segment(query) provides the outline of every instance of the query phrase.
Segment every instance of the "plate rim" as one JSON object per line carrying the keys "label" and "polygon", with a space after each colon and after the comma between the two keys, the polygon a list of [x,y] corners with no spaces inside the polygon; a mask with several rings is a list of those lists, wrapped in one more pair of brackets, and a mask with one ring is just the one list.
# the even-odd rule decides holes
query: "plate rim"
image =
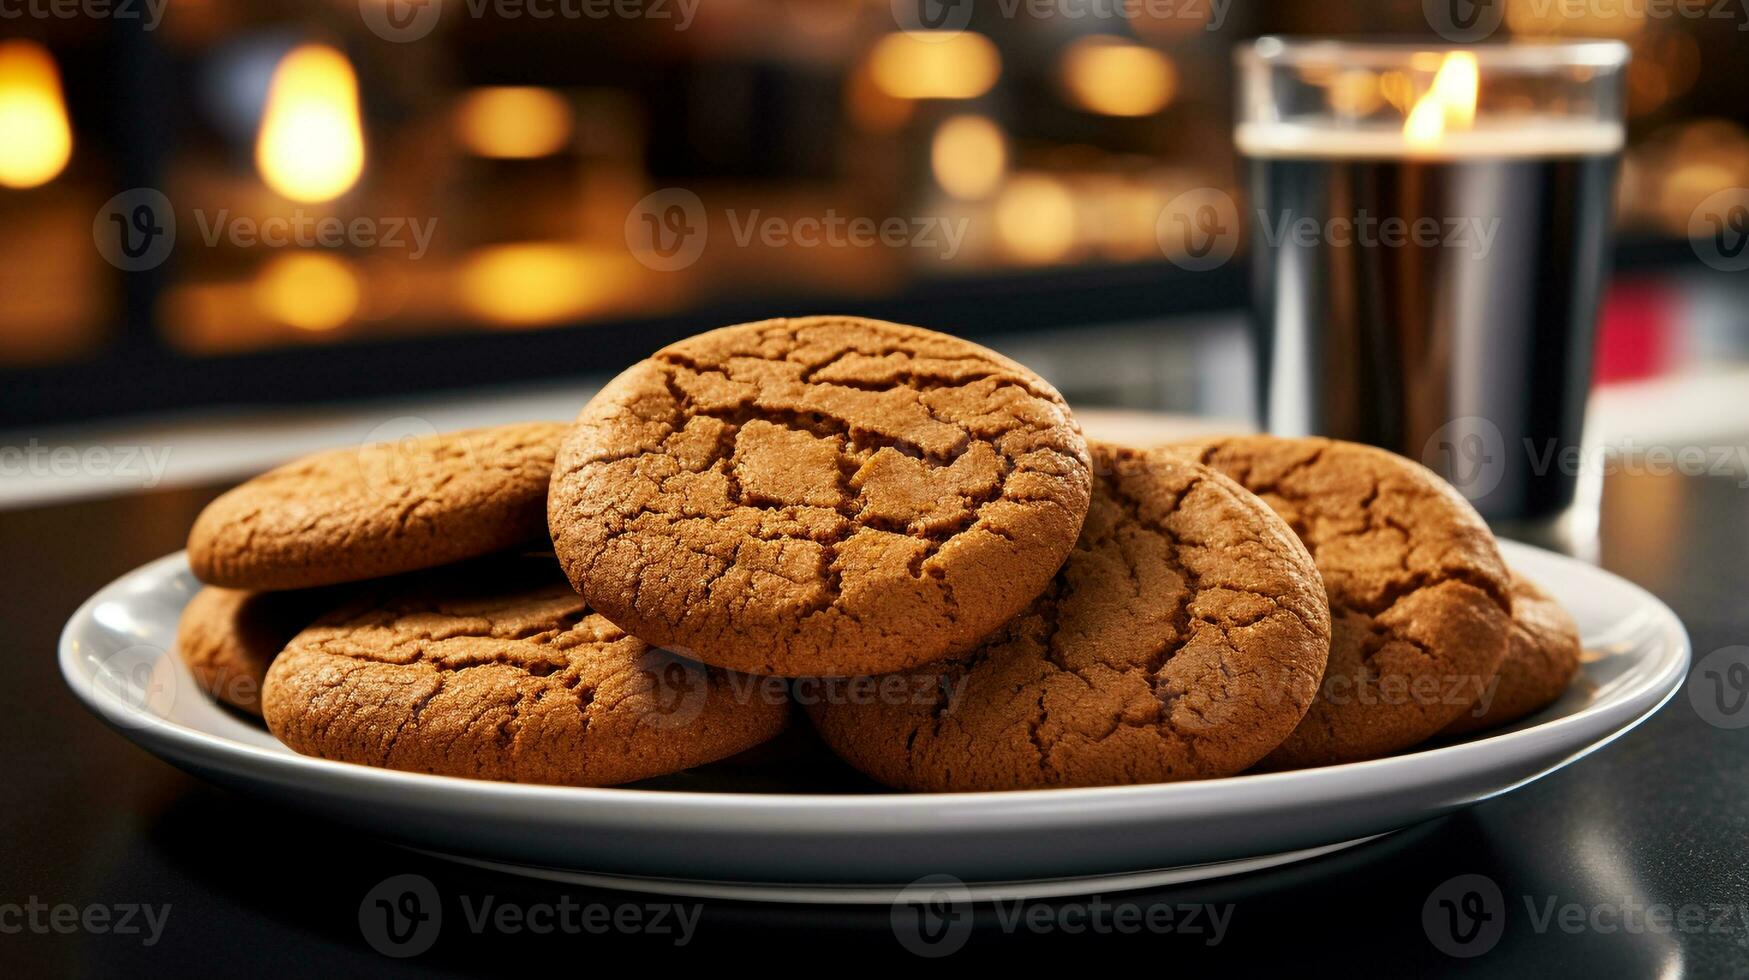
{"label": "plate rim", "polygon": [[[759,830],[837,835],[862,830],[890,833],[923,826],[937,831],[974,826],[991,830],[1036,829],[1066,818],[1075,823],[1120,821],[1164,807],[1217,810],[1351,797],[1357,784],[1399,786],[1425,784],[1432,772],[1442,781],[1460,773],[1486,771],[1499,751],[1516,746],[1528,751],[1577,727],[1597,732],[1574,744],[1568,762],[1614,740],[1654,714],[1680,690],[1693,654],[1687,630],[1665,603],[1637,584],[1590,563],[1517,542],[1499,542],[1505,555],[1534,553],[1536,562],[1556,561],[1608,577],[1631,591],[1652,615],[1663,662],[1607,701],[1530,727],[1366,761],[1309,769],[1167,783],[982,792],[843,794],[714,792],[510,783],[394,770],[318,758],[247,744],[171,721],[108,692],[83,670],[77,632],[95,622],[94,608],[170,565],[186,566],[185,551],[165,555],[119,576],[79,604],[59,635],[57,657],[64,681],[89,711],[156,754],[161,747],[177,762],[194,761],[281,784],[321,785],[329,792],[404,792],[432,802],[534,806],[548,819],[583,816],[609,822],[631,814],[647,825],[690,826],[707,813],[714,831]],[[1597,726],[1604,716],[1612,719],[1605,729]]]}
{"label": "plate rim", "polygon": [[[475,868],[536,879],[647,894],[782,904],[871,905],[889,904],[903,897],[916,882],[845,884],[818,882],[744,881],[616,874],[516,863],[411,847],[415,852]],[[961,900],[975,902],[1030,901],[1178,886],[1297,864],[1359,848],[1391,836],[1396,830],[1298,849],[1188,865],[1096,874],[1015,879],[962,881],[955,879],[954,889]]]}

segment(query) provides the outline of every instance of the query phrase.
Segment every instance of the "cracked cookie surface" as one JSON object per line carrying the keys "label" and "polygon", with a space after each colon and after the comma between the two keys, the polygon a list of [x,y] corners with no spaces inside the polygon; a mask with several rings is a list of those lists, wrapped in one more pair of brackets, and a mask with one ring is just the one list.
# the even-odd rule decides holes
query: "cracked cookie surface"
{"label": "cracked cookie surface", "polygon": [[272,733],[299,753],[400,770],[497,780],[574,785],[612,785],[665,774],[726,757],[764,741],[783,729],[790,704],[783,682],[704,667],[634,639],[586,607],[549,559],[496,559],[414,577],[379,595],[349,604],[297,635],[270,667],[263,694],[264,715]]}
{"label": "cracked cookie surface", "polygon": [[270,664],[292,638],[340,600],[340,595],[332,589],[299,590],[286,592],[253,592],[208,586],[196,593],[185,607],[178,626],[177,651],[198,686],[219,701],[256,716],[261,715],[261,687]]}
{"label": "cracked cookie surface", "polygon": [[498,551],[540,538],[544,528],[544,501],[556,448],[569,425],[542,421],[477,429],[315,454],[251,479],[214,500],[198,516],[188,539],[188,558],[196,576],[207,584],[254,590],[284,590],[362,580],[433,567]]}
{"label": "cracked cookie surface", "polygon": [[1508,575],[1490,530],[1467,502],[1429,469],[1382,449],[1326,439],[1245,436],[1203,441],[1179,448],[1187,455],[1228,475],[1265,500],[1293,529],[1311,553],[1324,580],[1334,629],[1330,655],[1318,699],[1294,733],[1260,764],[1265,769],[1301,768],[1374,758],[1411,747],[1439,732],[1479,699],[1507,653],[1511,608]]}
{"label": "cracked cookie surface", "polygon": [[1441,731],[1445,735],[1460,735],[1503,725],[1529,715],[1553,703],[1565,692],[1577,671],[1583,650],[1577,624],[1564,608],[1537,585],[1515,571],[1510,574],[1513,601],[1510,648],[1486,697]]}
{"label": "cracked cookie surface", "polygon": [[553,545],[573,584],[603,615],[640,636],[718,666],[781,676],[879,674],[968,649],[1032,601],[1072,549],[1088,506],[1089,474],[1086,445],[1058,392],[1025,368],[984,348],[930,330],[850,317],[812,317],[729,326],[671,345],[621,374],[588,404],[559,452],[548,503]]}
{"label": "cracked cookie surface", "polygon": [[982,646],[967,655],[902,676],[934,683],[824,687],[806,708],[823,738],[841,757],[874,778],[900,789],[962,791],[1156,782],[1232,775],[1248,768],[1290,733],[1314,699],[1329,647],[1330,627],[1320,579],[1305,548],[1266,506],[1222,475],[1164,451],[1139,451],[1095,445],[1092,503],[1076,547],[1047,590]]}

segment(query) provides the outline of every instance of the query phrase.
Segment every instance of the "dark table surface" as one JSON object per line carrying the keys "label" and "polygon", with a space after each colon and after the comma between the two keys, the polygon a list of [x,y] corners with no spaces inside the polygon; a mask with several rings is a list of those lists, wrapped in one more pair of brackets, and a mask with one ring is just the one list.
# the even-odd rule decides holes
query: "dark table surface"
{"label": "dark table surface", "polygon": [[[203,784],[129,744],[90,716],[63,686],[53,656],[59,628],[78,603],[105,582],[176,547],[212,490],[173,490],[0,513],[0,566],[11,672],[0,685],[8,805],[0,809],[0,975],[347,975],[384,970],[493,975],[537,964],[661,963],[677,954],[732,955],[744,969],[819,962],[806,953],[915,961],[896,936],[889,909],[678,901],[689,931],[546,932],[468,929],[462,903],[588,909],[629,922],[667,900],[511,878],[418,855]],[[1745,976],[1749,971],[1749,732],[1709,725],[1681,692],[1660,713],[1606,749],[1504,797],[1340,854],[1273,871],[1175,888],[1054,902],[976,909],[974,930],[951,964],[992,956],[1085,960],[1088,953],[1157,954],[1171,971],[1233,967],[1250,972],[1499,972],[1597,976]],[[1668,601],[1691,632],[1697,658],[1749,640],[1749,493],[1736,478],[1616,474],[1605,485],[1599,560]],[[375,885],[401,873],[423,875],[445,896],[445,927],[418,957],[391,960],[374,951],[361,933],[360,906]],[[1422,914],[1431,894],[1461,875],[1483,875],[1500,889],[1502,930],[1498,943],[1476,959],[1457,959],[1436,948]],[[1224,923],[1218,942],[1205,914],[1201,930],[1118,932],[1099,927],[1190,905],[1212,907]],[[152,936],[146,906],[161,925]]]}

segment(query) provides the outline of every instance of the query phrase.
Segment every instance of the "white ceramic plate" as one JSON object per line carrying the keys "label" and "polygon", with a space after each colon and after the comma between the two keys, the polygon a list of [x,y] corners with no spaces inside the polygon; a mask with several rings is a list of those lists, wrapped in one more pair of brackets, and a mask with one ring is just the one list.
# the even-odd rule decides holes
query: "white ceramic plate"
{"label": "white ceramic plate", "polygon": [[101,590],[76,611],[62,635],[59,657],[68,686],[98,716],[147,750],[204,778],[351,826],[394,843],[529,874],[633,890],[785,901],[885,901],[921,876],[952,875],[976,897],[1035,897],[1158,885],[1256,869],[1326,853],[1512,790],[1598,749],[1649,716],[1681,686],[1689,660],[1689,638],[1672,612],[1648,592],[1590,565],[1526,546],[1504,543],[1506,560],[1553,593],[1578,619],[1589,654],[1581,678],[1558,704],[1515,727],[1386,759],[1319,769],[1173,784],[976,794],[703,792],[653,788],[594,789],[508,784],[398,772],[298,756],[280,745],[265,729],[213,704],[195,686],[172,651],[176,621],[196,585],[180,553],[142,567]]}

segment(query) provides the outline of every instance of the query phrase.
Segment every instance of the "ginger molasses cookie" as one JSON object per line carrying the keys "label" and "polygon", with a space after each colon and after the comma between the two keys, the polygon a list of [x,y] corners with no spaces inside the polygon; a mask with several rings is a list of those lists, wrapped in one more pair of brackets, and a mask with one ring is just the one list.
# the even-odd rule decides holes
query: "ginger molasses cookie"
{"label": "ginger molasses cookie", "polygon": [[1330,624],[1319,577],[1305,548],[1261,501],[1218,473],[1165,452],[1095,446],[1093,500],[1077,546],[1043,595],[971,654],[907,673],[821,685],[804,702],[822,737],[840,756],[878,781],[911,790],[960,791],[1156,782],[1232,775],[1249,767],[1290,734],[1316,696],[1330,642]]}
{"label": "ginger molasses cookie", "polygon": [[1500,726],[1532,714],[1557,700],[1570,684],[1578,668],[1582,647],[1577,625],[1567,611],[1547,593],[1517,572],[1512,572],[1511,585],[1513,599],[1510,649],[1486,695],[1441,732],[1445,735],[1459,735]]}
{"label": "ginger molasses cookie", "polygon": [[1439,477],[1416,463],[1380,449],[1327,439],[1244,436],[1204,441],[1183,451],[1255,492],[1288,522],[1310,551],[1326,585],[1333,629],[1331,652],[1318,699],[1294,733],[1261,763],[1265,769],[1289,769],[1368,759],[1408,748],[1439,732],[1479,699],[1507,653],[1511,609],[1508,575],[1490,531],[1471,506]]}
{"label": "ginger molasses cookie", "polygon": [[259,717],[261,713],[261,687],[269,665],[291,638],[340,600],[333,590],[318,589],[283,592],[260,592],[207,587],[196,593],[185,607],[178,626],[177,651],[198,685],[219,701]]}
{"label": "ginger molasses cookie", "polygon": [[876,673],[908,667],[966,649],[1032,602],[1072,549],[1087,507],[1090,482],[1086,444],[1058,392],[1020,364],[965,341],[919,328],[848,316],[763,321],[715,330],[667,347],[618,376],[585,407],[560,452],[547,507],[554,547],[574,586],[607,618],[641,637],[722,667],[783,676]]}
{"label": "ginger molasses cookie", "polygon": [[295,751],[335,760],[450,776],[572,785],[612,785],[664,774],[724,758],[764,741],[784,728],[790,707],[784,682],[733,674],[687,661],[639,641],[587,609],[551,559],[491,559],[414,577],[329,615],[294,638],[269,669],[262,699],[269,730]]}
{"label": "ginger molasses cookie", "polygon": [[478,429],[320,453],[253,478],[212,501],[198,517],[189,536],[188,557],[196,577],[208,584],[251,590],[284,590],[367,579],[442,565],[541,539],[544,522],[544,501],[555,450],[568,425],[543,421]]}

